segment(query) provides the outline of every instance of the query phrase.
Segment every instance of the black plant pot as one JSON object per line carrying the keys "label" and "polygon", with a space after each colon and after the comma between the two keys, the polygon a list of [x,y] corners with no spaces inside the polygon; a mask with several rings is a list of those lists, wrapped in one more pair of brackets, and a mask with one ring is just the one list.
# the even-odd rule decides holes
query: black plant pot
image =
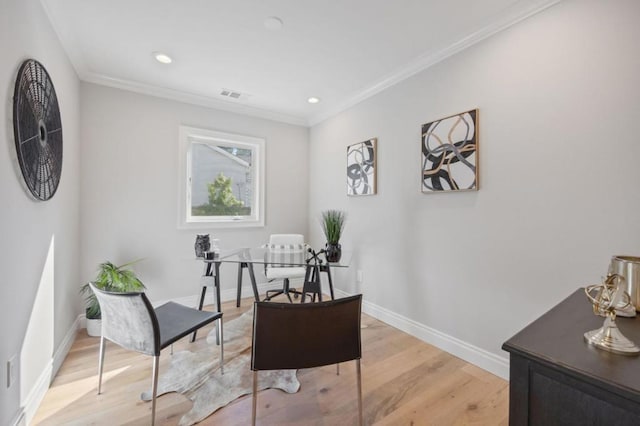
{"label": "black plant pot", "polygon": [[342,252],[341,249],[341,245],[338,243],[333,244],[331,243],[327,243],[325,247],[325,252],[326,258],[328,262],[337,262],[340,260]]}

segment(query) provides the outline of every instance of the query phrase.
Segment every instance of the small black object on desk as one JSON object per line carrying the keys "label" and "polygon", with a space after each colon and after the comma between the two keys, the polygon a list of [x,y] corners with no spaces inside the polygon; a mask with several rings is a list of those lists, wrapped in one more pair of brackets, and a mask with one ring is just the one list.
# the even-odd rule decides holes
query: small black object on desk
{"label": "small black object on desk", "polygon": [[[509,425],[617,425],[640,425],[640,358],[621,355],[601,350],[589,345],[584,341],[583,334],[602,325],[603,318],[593,314],[592,306],[582,289],[578,289],[570,296],[504,343],[502,348],[510,353]],[[640,342],[640,318],[618,318],[617,323],[622,333],[634,342]]]}

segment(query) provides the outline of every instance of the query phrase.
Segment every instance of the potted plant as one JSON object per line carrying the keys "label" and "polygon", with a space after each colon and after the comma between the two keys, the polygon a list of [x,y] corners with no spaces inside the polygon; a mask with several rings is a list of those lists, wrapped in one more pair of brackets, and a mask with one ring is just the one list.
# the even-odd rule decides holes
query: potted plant
{"label": "potted plant", "polygon": [[[131,262],[118,266],[115,265],[110,261],[99,264],[97,276],[92,283],[99,288],[114,292],[138,292],[144,290],[145,286],[137,277],[133,271],[126,268],[138,261]],[[88,283],[81,287],[81,292],[85,297],[87,304],[86,308],[87,332],[90,336],[101,336],[101,315],[100,306]]]}
{"label": "potted plant", "polygon": [[339,262],[341,255],[341,246],[339,242],[346,218],[346,213],[339,210],[328,210],[322,212],[322,228],[327,241],[325,248],[327,262]]}

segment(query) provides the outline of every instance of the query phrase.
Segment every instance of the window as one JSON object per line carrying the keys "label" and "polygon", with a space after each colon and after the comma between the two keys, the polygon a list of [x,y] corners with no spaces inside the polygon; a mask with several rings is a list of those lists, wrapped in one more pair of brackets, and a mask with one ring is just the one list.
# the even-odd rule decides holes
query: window
{"label": "window", "polygon": [[181,189],[179,215],[181,228],[200,228],[210,226],[236,227],[247,226],[264,226],[264,139],[184,126],[180,126],[180,185]]}

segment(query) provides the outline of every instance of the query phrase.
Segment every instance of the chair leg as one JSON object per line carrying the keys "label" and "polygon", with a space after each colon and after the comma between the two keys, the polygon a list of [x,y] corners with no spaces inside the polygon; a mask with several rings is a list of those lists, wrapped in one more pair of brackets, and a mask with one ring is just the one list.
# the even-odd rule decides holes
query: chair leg
{"label": "chair leg", "polygon": [[336,375],[340,375],[340,365],[338,362],[336,365]]}
{"label": "chair leg", "polygon": [[256,422],[257,397],[257,371],[253,371],[253,375],[252,396],[252,426],[255,426]]}
{"label": "chair leg", "polygon": [[98,381],[99,379],[98,386],[98,394],[101,394],[101,387],[103,371],[104,364],[105,346],[105,340],[104,336],[101,336],[99,355],[99,364]]}
{"label": "chair leg", "polygon": [[[265,293],[265,297],[264,301],[269,301],[273,298],[281,294],[283,294],[285,293],[284,288],[284,283],[283,286],[283,290],[267,290]],[[271,295],[269,294],[272,293]]]}
{"label": "chair leg", "polygon": [[290,303],[294,303],[293,302],[289,293],[290,287],[290,283],[289,278],[285,278],[283,284],[284,293],[287,297]]}
{"label": "chair leg", "polygon": [[363,414],[362,393],[362,389],[361,368],[360,359],[356,360],[357,377],[357,381],[358,403],[358,424],[361,426],[363,425]]}
{"label": "chair leg", "polygon": [[153,426],[155,423],[156,406],[157,388],[158,381],[159,365],[159,355],[153,357],[153,362],[152,385],[152,416],[151,425]]}
{"label": "chair leg", "polygon": [[218,323],[219,321],[219,328],[220,352],[220,365],[221,375],[224,375],[224,349],[223,330],[222,317],[217,320]]}

